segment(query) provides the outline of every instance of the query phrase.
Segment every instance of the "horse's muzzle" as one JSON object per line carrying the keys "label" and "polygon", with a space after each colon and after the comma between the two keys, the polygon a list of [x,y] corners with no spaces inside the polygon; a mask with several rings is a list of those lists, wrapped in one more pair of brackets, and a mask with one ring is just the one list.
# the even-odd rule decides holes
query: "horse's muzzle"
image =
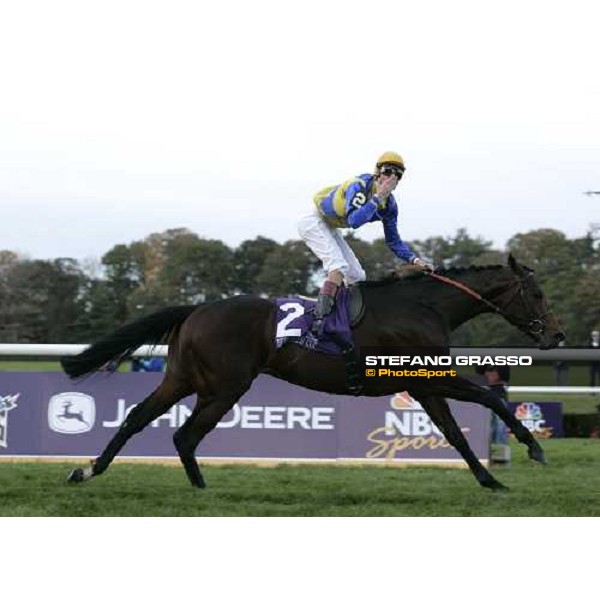
{"label": "horse's muzzle", "polygon": [[559,345],[559,343],[565,340],[566,336],[563,327],[552,311],[551,311],[546,314],[544,326],[538,338],[538,347],[543,350],[555,348]]}
{"label": "horse's muzzle", "polygon": [[556,348],[560,342],[564,341],[567,338],[563,332],[558,332],[550,336],[544,336],[540,339],[539,346],[540,349],[545,350]]}

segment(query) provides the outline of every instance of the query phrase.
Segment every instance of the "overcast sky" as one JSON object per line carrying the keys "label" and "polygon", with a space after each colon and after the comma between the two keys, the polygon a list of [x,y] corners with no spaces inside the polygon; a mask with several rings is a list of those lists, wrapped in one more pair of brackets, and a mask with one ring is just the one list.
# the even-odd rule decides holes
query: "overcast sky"
{"label": "overcast sky", "polygon": [[[21,1],[0,7],[0,249],[10,249],[34,258],[99,257],[117,243],[127,243],[169,228],[188,227],[203,237],[220,239],[232,246],[261,234],[281,241],[297,238],[296,221],[308,209],[315,190],[372,169],[378,155],[389,148],[404,155],[408,171],[398,190],[401,235],[406,240],[452,234],[461,226],[501,247],[512,234],[542,227],[558,228],[571,237],[585,234],[591,222],[600,222],[600,196],[585,196],[585,190],[600,190],[600,33],[592,2],[488,2],[376,1],[228,2]],[[359,236],[369,240],[382,235],[378,224],[362,227]]]}

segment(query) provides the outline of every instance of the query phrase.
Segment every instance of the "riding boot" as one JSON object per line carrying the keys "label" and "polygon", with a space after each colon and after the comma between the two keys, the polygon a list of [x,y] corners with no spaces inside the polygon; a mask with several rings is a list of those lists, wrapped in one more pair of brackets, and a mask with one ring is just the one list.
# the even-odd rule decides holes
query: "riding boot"
{"label": "riding boot", "polygon": [[337,285],[330,281],[326,281],[318,296],[314,314],[313,322],[311,328],[311,332],[318,337],[322,336],[325,317],[327,317],[332,311],[335,305],[335,295],[337,291]]}

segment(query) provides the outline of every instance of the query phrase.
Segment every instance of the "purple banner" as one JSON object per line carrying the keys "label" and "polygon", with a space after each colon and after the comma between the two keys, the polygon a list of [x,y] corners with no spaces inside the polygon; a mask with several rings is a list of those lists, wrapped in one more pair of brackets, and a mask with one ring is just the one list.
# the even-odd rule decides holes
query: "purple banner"
{"label": "purple banner", "polygon": [[[211,458],[328,459],[360,459],[432,462],[462,460],[429,419],[418,403],[405,393],[379,398],[358,398],[313,392],[267,376],[260,376],[241,400],[200,444],[197,456]],[[131,373],[99,374],[76,384],[60,373],[0,373],[0,456],[97,456],[116,432],[129,410],[153,391],[164,376],[160,373]],[[171,437],[191,413],[196,399],[189,396],[129,441],[119,456],[154,457],[177,457]],[[452,411],[478,458],[488,459],[489,418],[487,410],[475,405],[450,401]]]}
{"label": "purple banner", "polygon": [[509,406],[516,417],[519,420],[533,433],[534,437],[545,439],[552,437],[564,437],[563,427],[562,402],[509,402]]}

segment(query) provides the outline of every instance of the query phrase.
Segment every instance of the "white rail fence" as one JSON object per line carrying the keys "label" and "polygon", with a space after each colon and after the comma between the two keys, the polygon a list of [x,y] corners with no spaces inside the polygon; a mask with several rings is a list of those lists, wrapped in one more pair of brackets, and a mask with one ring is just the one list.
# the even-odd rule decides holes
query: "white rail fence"
{"label": "white rail fence", "polygon": [[[86,344],[0,344],[0,356],[21,357],[60,357],[78,354],[90,346]],[[142,345],[132,356],[141,357],[156,356],[163,357],[167,357],[168,346],[164,345],[152,346]]]}
{"label": "white rail fence", "polygon": [[[543,350],[518,347],[511,348],[455,348],[451,349],[450,355],[493,356],[531,356],[534,360],[551,361],[561,360],[571,362],[578,361],[600,361],[600,350],[585,348],[559,348],[551,350]],[[77,354],[88,348],[87,344],[0,344],[0,356],[7,356],[13,358],[21,357],[52,358]],[[557,394],[600,394],[600,387],[578,386],[509,386],[510,392],[540,394],[548,393]],[[143,345],[132,355],[136,357],[146,357],[150,356],[167,357],[168,346],[164,345],[153,346]]]}

